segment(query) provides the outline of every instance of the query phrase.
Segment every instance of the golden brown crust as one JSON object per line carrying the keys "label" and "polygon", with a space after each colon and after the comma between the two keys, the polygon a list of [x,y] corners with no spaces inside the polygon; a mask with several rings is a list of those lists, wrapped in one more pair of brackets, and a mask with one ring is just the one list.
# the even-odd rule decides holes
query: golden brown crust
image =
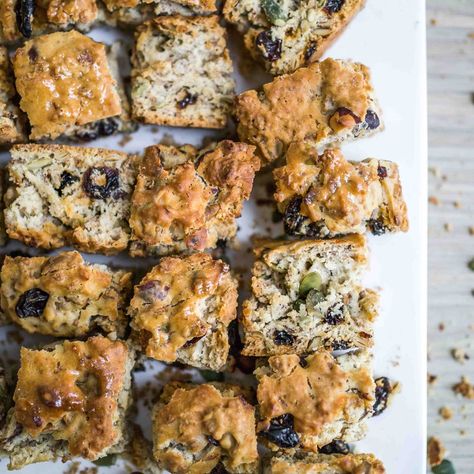
{"label": "golden brown crust", "polygon": [[81,125],[112,116],[120,115],[122,109],[115,81],[111,75],[107,61],[105,46],[75,31],[49,34],[27,41],[23,47],[18,49],[13,58],[13,64],[16,80],[16,87],[21,97],[20,106],[27,114],[32,127],[31,139],[48,138],[54,139],[66,132],[70,127]]}
{"label": "golden brown crust", "polygon": [[286,165],[273,171],[277,189],[275,196],[280,212],[284,213],[295,198],[301,199],[299,214],[320,226],[323,235],[335,235],[356,232],[365,232],[366,226],[370,220],[376,219],[389,231],[408,231],[407,209],[403,198],[397,164],[391,162],[372,159],[368,159],[362,162],[347,162],[339,149],[328,149],[318,156],[317,151],[312,147],[303,143],[290,145],[286,157]]}
{"label": "golden brown crust", "polygon": [[[255,427],[254,407],[248,403],[242,395],[228,393],[224,385],[221,390],[206,383],[205,385],[182,387],[176,388],[171,395],[165,386],[166,402],[156,406],[153,415],[154,456],[161,467],[175,473],[208,473],[218,464],[220,458],[228,470],[243,469],[237,472],[247,472],[244,465],[252,465],[257,462],[258,457]],[[174,448],[179,444],[181,449]]]}
{"label": "golden brown crust", "polygon": [[[254,155],[254,147],[226,140],[199,156],[194,148],[188,147],[178,149],[161,145],[147,148],[142,162],[133,196],[130,223],[132,230],[132,240],[143,242],[147,246],[178,246],[177,250],[202,250],[216,245],[217,240],[231,238],[235,233],[235,218],[240,215],[243,201],[249,197],[255,173],[259,168],[259,161]],[[170,159],[177,164],[166,164]]]}
{"label": "golden brown crust", "polygon": [[226,363],[229,347],[227,336],[227,327],[236,317],[237,295],[237,283],[230,273],[229,266],[220,260],[214,260],[208,254],[196,254],[182,258],[168,257],[161,260],[159,264],[150,271],[135,289],[135,295],[130,304],[130,313],[133,317],[132,327],[138,340],[147,356],[166,362],[172,362],[178,359],[186,361],[188,350],[193,351],[192,346],[201,340],[206,346],[207,339],[215,333],[223,335],[218,359],[213,362],[219,368]]}
{"label": "golden brown crust", "polygon": [[[105,267],[86,264],[79,252],[64,252],[58,255],[50,257],[6,257],[1,270],[2,288],[2,309],[11,320],[29,332],[66,337],[74,336],[79,337],[87,334],[97,328],[115,337],[124,335],[127,322],[125,315],[125,299],[131,288],[131,273],[119,271],[114,273]],[[41,314],[32,316],[19,315],[16,308],[19,301],[26,292],[33,289],[39,289],[47,293],[48,299],[45,307]]]}
{"label": "golden brown crust", "polygon": [[340,116],[342,108],[349,110],[360,122],[364,120],[369,109],[373,104],[372,96],[373,92],[367,67],[361,64],[338,61],[329,58],[322,62],[312,64],[306,68],[301,68],[292,74],[277,77],[270,83],[263,85],[263,93],[252,90],[240,94],[236,99],[235,113],[238,124],[237,129],[240,139],[256,145],[259,153],[266,162],[273,161],[283,154],[291,143],[297,141],[307,141],[316,144],[342,140],[352,131],[355,123],[352,114],[345,114],[343,120]]}
{"label": "golden brown crust", "polygon": [[94,460],[107,448],[113,445],[118,439],[120,435],[114,422],[117,415],[119,395],[123,387],[128,353],[127,345],[123,342],[110,340],[103,337],[94,337],[85,342],[66,341],[50,350],[33,350],[21,348],[21,367],[18,373],[18,381],[14,396],[16,419],[33,438],[50,432],[56,439],[67,441],[71,455]]}

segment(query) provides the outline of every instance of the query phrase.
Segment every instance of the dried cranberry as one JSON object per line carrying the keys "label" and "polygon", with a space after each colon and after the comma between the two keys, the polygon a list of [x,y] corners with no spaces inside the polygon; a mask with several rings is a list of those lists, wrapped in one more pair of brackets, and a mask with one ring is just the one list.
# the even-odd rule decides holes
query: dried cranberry
{"label": "dried cranberry", "polygon": [[382,179],[386,178],[388,174],[387,172],[387,168],[383,166],[379,165],[377,168],[377,174],[380,179]]}
{"label": "dried cranberry", "polygon": [[330,443],[324,446],[319,449],[319,453],[326,454],[350,454],[351,450],[350,446],[346,443],[340,440],[335,440]]}
{"label": "dried cranberry", "polygon": [[264,50],[264,54],[263,55],[265,59],[272,62],[277,60],[281,58],[282,44],[281,39],[272,40],[271,31],[263,31],[257,35],[255,42],[257,46],[263,46]]}
{"label": "dried cranberry", "polygon": [[[87,195],[95,199],[107,199],[113,192],[118,190],[120,185],[119,176],[119,171],[115,168],[105,167],[90,167],[85,173],[83,179],[83,188]],[[105,179],[105,183],[101,184],[104,179]],[[99,185],[98,181],[101,182]]]}
{"label": "dried cranberry", "polygon": [[68,187],[69,186],[75,182],[80,181],[79,177],[73,175],[66,171],[63,171],[61,175],[61,180],[59,188],[57,188],[57,192],[59,196],[63,195],[64,188]]}
{"label": "dried cranberry", "polygon": [[336,13],[340,11],[343,6],[345,2],[345,0],[327,0],[324,10],[329,13]]}
{"label": "dried cranberry", "polygon": [[340,302],[336,303],[329,308],[327,312],[324,320],[327,324],[332,325],[337,325],[343,322],[344,320],[344,313],[343,315],[344,304]]}
{"label": "dried cranberry", "polygon": [[373,416],[377,416],[381,414],[387,407],[389,398],[392,388],[390,381],[387,377],[380,377],[375,380],[376,387],[375,392],[375,402],[373,406]]}
{"label": "dried cranberry", "polygon": [[306,218],[300,214],[300,212],[302,201],[302,197],[294,197],[288,204],[285,211],[283,219],[285,232],[290,235],[294,235],[298,233],[301,229],[302,224]]}
{"label": "dried cranberry", "polygon": [[179,109],[183,109],[187,107],[189,105],[195,104],[199,96],[196,94],[192,94],[188,91],[186,91],[186,93],[185,97],[181,100],[177,101],[177,106]]}
{"label": "dried cranberry", "polygon": [[27,38],[30,38],[32,34],[32,23],[35,7],[35,0],[17,0],[15,8],[16,17],[16,21],[18,29],[23,36]]}
{"label": "dried cranberry", "polygon": [[304,54],[304,59],[306,62],[309,61],[315,52],[317,48],[317,42],[313,41],[311,41]]}
{"label": "dried cranberry", "polygon": [[38,288],[32,288],[23,293],[20,297],[16,305],[16,313],[20,318],[33,317],[40,317],[43,313],[49,298],[49,294],[46,292]]}
{"label": "dried cranberry", "polygon": [[206,436],[206,437],[209,444],[216,446],[220,446],[220,444],[216,439],[209,435]]}
{"label": "dried cranberry", "polygon": [[378,128],[380,125],[380,120],[378,116],[374,111],[368,110],[367,112],[364,120],[367,125],[367,128],[371,130]]}
{"label": "dried cranberry", "polygon": [[294,343],[295,341],[295,337],[287,332],[283,330],[276,330],[273,335],[273,337],[275,344],[280,345],[290,345]]}
{"label": "dried cranberry", "polygon": [[292,414],[284,414],[271,420],[269,428],[267,430],[260,432],[260,434],[280,447],[285,448],[294,448],[300,441],[299,435],[294,430],[294,418]]}
{"label": "dried cranberry", "polygon": [[369,218],[368,223],[369,228],[373,235],[378,236],[385,234],[387,230],[382,220],[380,219],[370,219]]}

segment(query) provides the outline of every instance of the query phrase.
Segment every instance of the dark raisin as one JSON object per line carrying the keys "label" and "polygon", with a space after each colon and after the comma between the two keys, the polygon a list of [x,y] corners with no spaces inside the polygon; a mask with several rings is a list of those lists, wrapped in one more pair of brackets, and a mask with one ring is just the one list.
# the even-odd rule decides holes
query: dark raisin
{"label": "dark raisin", "polygon": [[113,192],[118,190],[120,185],[119,176],[119,172],[116,168],[104,167],[90,167],[85,173],[83,179],[83,188],[87,195],[95,199],[107,199]]}
{"label": "dark raisin", "polygon": [[229,473],[225,468],[221,462],[214,467],[210,473],[211,474],[229,474]]}
{"label": "dark raisin", "polygon": [[216,446],[220,446],[220,444],[216,439],[209,435],[206,436],[206,437],[209,444]]}
{"label": "dark raisin", "polygon": [[377,168],[377,174],[380,179],[382,179],[386,178],[388,174],[387,171],[386,167],[382,166],[379,165]]}
{"label": "dark raisin", "polygon": [[97,131],[100,137],[101,136],[108,136],[112,135],[117,132],[117,131],[119,127],[119,123],[116,119],[112,118],[106,118],[108,119],[100,120],[97,124]]}
{"label": "dark raisin", "polygon": [[192,94],[188,91],[186,91],[186,93],[185,97],[181,100],[177,101],[177,106],[179,109],[183,109],[187,107],[189,105],[195,104],[199,96],[196,94]]}
{"label": "dark raisin", "polygon": [[340,302],[336,303],[329,308],[327,312],[324,320],[327,324],[332,325],[337,325],[343,322],[344,320],[344,313],[343,315],[344,304]]}
{"label": "dark raisin", "polygon": [[299,360],[299,364],[302,368],[306,368],[308,365],[308,363],[305,357],[301,356],[300,356]]}
{"label": "dark raisin", "polygon": [[387,407],[390,394],[392,390],[390,380],[386,377],[380,377],[375,380],[376,387],[375,392],[375,402],[373,406],[373,416],[377,416],[381,414]]}
{"label": "dark raisin", "polygon": [[33,288],[28,290],[21,295],[16,305],[16,313],[20,318],[33,317],[40,317],[43,313],[49,298],[49,294],[46,292],[38,288]]}
{"label": "dark raisin", "polygon": [[345,0],[327,0],[324,10],[329,13],[336,13],[340,11],[343,6],[345,2]]}
{"label": "dark raisin", "polygon": [[350,446],[346,443],[340,440],[335,440],[330,443],[324,446],[319,449],[319,453],[326,454],[350,454],[351,450]]}
{"label": "dark raisin", "polygon": [[255,42],[257,46],[263,46],[264,50],[263,57],[267,60],[272,62],[277,60],[281,57],[282,45],[281,39],[272,40],[271,32],[267,31],[263,31],[257,35]]}
{"label": "dark raisin", "polygon": [[260,432],[260,434],[280,447],[285,448],[294,448],[300,441],[299,435],[294,430],[294,418],[292,414],[284,414],[271,420],[268,430]]}
{"label": "dark raisin", "polygon": [[273,335],[273,337],[275,344],[280,345],[290,345],[294,343],[295,341],[295,337],[287,332],[283,330],[276,330]]}
{"label": "dark raisin", "polygon": [[80,181],[79,177],[73,175],[66,171],[63,171],[61,175],[61,180],[59,188],[56,190],[59,196],[62,196],[63,194],[64,189],[69,186],[75,182]]}
{"label": "dark raisin", "polygon": [[387,229],[383,223],[383,221],[379,219],[369,219],[368,222],[368,226],[373,235],[378,236],[385,234],[387,230]]}
{"label": "dark raisin", "polygon": [[33,63],[37,61],[39,57],[39,55],[38,51],[35,46],[32,46],[28,51],[28,56],[31,62],[33,62]]}
{"label": "dark raisin", "polygon": [[304,54],[304,59],[306,62],[309,61],[315,52],[317,48],[317,42],[313,41],[311,41]]}
{"label": "dark raisin", "polygon": [[378,128],[380,125],[380,120],[378,116],[374,111],[368,110],[365,117],[365,123],[367,124],[367,128],[371,130]]}
{"label": "dark raisin", "polygon": [[17,0],[16,7],[15,6],[16,14],[16,21],[18,29],[23,36],[27,38],[30,38],[32,34],[32,23],[35,7],[35,0]]}
{"label": "dark raisin", "polygon": [[301,230],[301,226],[305,219],[305,217],[300,214],[300,210],[302,202],[302,197],[294,197],[289,203],[285,210],[283,219],[285,232],[290,235],[295,235]]}

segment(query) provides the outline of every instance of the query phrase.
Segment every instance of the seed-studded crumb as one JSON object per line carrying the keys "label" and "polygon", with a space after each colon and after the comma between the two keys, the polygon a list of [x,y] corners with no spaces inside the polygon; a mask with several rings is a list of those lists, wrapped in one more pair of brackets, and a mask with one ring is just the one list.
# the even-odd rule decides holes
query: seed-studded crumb
{"label": "seed-studded crumb", "polygon": [[454,348],[451,350],[451,354],[453,358],[454,359],[461,364],[463,364],[468,360],[471,358],[469,356],[463,349],[459,348]]}
{"label": "seed-studded crumb", "polygon": [[442,406],[444,407],[440,407],[439,411],[439,415],[445,420],[449,420],[453,417],[453,413],[452,409],[446,406]]}
{"label": "seed-studded crumb", "polygon": [[50,249],[57,248],[69,244],[87,252],[100,252],[108,254],[120,252],[127,247],[130,232],[128,225],[131,192],[135,181],[135,158],[126,154],[104,149],[51,145],[14,145],[11,150],[11,159],[8,165],[9,183],[5,198],[5,221],[8,235],[29,245]]}
{"label": "seed-studded crumb", "polygon": [[298,68],[318,60],[329,46],[341,33],[357,12],[363,7],[365,0],[349,0],[325,3],[317,0],[311,0],[304,2],[281,2],[274,0],[227,0],[223,10],[224,17],[229,22],[235,24],[240,32],[244,33],[244,42],[247,49],[253,58],[262,63],[268,71],[275,75],[293,72]]}
{"label": "seed-studded crumb", "polygon": [[439,199],[435,196],[430,196],[428,200],[430,204],[432,204],[438,206],[440,203]]}
{"label": "seed-studded crumb", "polygon": [[264,356],[288,353],[302,354],[324,347],[334,350],[358,347],[368,347],[372,346],[373,323],[377,316],[378,294],[361,286],[360,280],[367,263],[367,252],[364,236],[352,235],[341,239],[321,240],[309,240],[290,242],[282,241],[264,242],[255,249],[257,259],[253,267],[252,286],[252,297],[244,302],[242,318],[244,341],[243,355]]}
{"label": "seed-studded crumb", "polygon": [[219,241],[226,241],[234,238],[237,230],[236,218],[240,216],[244,200],[249,199],[255,173],[259,168],[259,161],[254,154],[255,147],[246,144],[225,140],[200,151],[188,145],[179,147],[159,145],[147,148],[140,166],[132,201],[130,224],[132,231],[132,241],[130,251],[133,256],[156,255],[202,250],[216,247]]}
{"label": "seed-studded crumb", "polygon": [[427,381],[430,386],[434,385],[437,381],[438,380],[438,376],[432,374],[428,374],[427,377]]}
{"label": "seed-studded crumb", "polygon": [[130,304],[129,313],[132,318],[133,337],[139,347],[147,356],[161,361],[170,362],[178,361],[193,366],[215,370],[221,370],[226,363],[229,351],[228,328],[230,322],[236,318],[237,300],[237,281],[231,274],[228,265],[205,254],[194,254],[183,258],[171,257],[163,258],[158,265],[149,272],[135,289],[135,294]]}
{"label": "seed-studded crumb", "polygon": [[314,63],[291,74],[278,77],[270,83],[264,85],[260,91],[254,90],[247,91],[236,97],[234,114],[237,122],[237,129],[240,139],[256,146],[259,154],[266,163],[271,162],[284,155],[289,145],[293,142],[304,141],[320,147],[365,137],[383,129],[379,109],[370,80],[369,69],[362,64],[328,58],[322,62]]}
{"label": "seed-studded crumb", "polygon": [[428,441],[427,451],[428,455],[428,461],[430,466],[433,467],[439,465],[443,461],[445,454],[445,449],[442,443],[438,438],[434,437],[430,437]]}
{"label": "seed-studded crumb", "polygon": [[465,398],[472,400],[474,400],[474,387],[465,376],[461,376],[461,381],[453,386],[453,392],[461,395]]}
{"label": "seed-studded crumb", "polygon": [[219,24],[217,16],[203,17],[184,17],[176,15],[159,17],[140,26],[136,34],[136,41],[132,61],[132,101],[133,115],[137,120],[153,124],[209,128],[225,128],[234,94],[234,86],[232,64],[226,44],[226,32]]}
{"label": "seed-studded crumb", "polygon": [[286,233],[293,235],[304,235],[308,237],[325,237],[353,233],[365,233],[367,228],[375,235],[381,235],[387,232],[408,231],[407,208],[403,197],[398,168],[395,163],[376,159],[367,159],[361,162],[350,162],[346,160],[339,149],[329,149],[318,155],[317,149],[305,143],[291,144],[285,156],[285,166],[273,170],[276,186],[275,199],[279,210],[282,214]]}
{"label": "seed-studded crumb", "polygon": [[268,365],[260,366],[255,372],[258,382],[257,395],[260,419],[257,426],[260,436],[268,442],[270,448],[274,450],[295,448],[317,452],[320,447],[325,446],[336,439],[346,442],[361,440],[366,434],[365,419],[371,416],[375,400],[375,383],[372,377],[371,356],[367,351],[346,354],[335,358],[327,351],[319,351],[304,358],[294,354],[290,355],[273,356],[268,359]]}

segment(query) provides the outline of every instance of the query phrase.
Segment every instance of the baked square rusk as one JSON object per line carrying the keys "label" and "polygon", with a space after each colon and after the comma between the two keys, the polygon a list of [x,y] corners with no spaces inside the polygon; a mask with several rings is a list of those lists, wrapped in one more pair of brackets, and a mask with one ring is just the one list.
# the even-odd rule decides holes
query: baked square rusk
{"label": "baked square rusk", "polygon": [[237,317],[237,280],[233,277],[227,264],[204,253],[199,253],[184,257],[164,257],[142,280],[135,288],[133,298],[130,303],[129,313],[131,317],[132,337],[143,352],[149,357],[166,362],[178,361],[196,367],[218,371],[222,369],[227,361],[229,350],[228,325]]}
{"label": "baked square rusk", "polygon": [[117,253],[127,248],[130,234],[128,223],[130,208],[130,199],[136,176],[136,157],[123,153],[104,149],[54,145],[14,145],[11,150],[11,159],[8,164],[9,184],[6,194],[5,223],[9,237],[19,240],[30,246],[52,249],[67,245],[71,245],[85,252],[110,254]]}
{"label": "baked square rusk", "polygon": [[293,456],[285,455],[284,453],[280,453],[267,460],[263,472],[265,474],[385,474],[385,469],[382,462],[376,458],[373,454],[349,454],[343,455],[337,454],[331,455],[307,453],[299,453]]}
{"label": "baked square rusk", "polygon": [[232,63],[226,44],[226,30],[219,25],[219,17],[215,15],[204,17],[187,17],[175,15],[158,17],[141,25],[136,32],[134,52],[132,58],[132,107],[133,117],[139,121],[150,124],[206,128],[225,128],[231,109],[235,88]]}
{"label": "baked square rusk", "polygon": [[236,25],[240,32],[245,33],[244,42],[249,53],[271,73],[277,75],[293,72],[298,68],[319,59],[325,51],[339,35],[351,20],[365,4],[365,0],[309,0],[302,2],[291,1],[285,2],[274,0],[226,0],[223,11],[224,16],[227,21]]}
{"label": "baked square rusk", "polygon": [[366,434],[366,419],[371,417],[375,398],[375,383],[372,376],[372,363],[370,353],[364,350],[333,357],[329,351],[320,350],[305,357],[294,354],[290,354],[270,357],[265,365],[258,367],[254,373],[258,381],[257,395],[259,416],[258,429],[259,434],[272,450],[285,449],[307,450],[315,452],[337,439],[346,442],[361,440]]}
{"label": "baked square rusk", "polygon": [[26,141],[26,135],[24,129],[25,121],[21,111],[15,102],[16,94],[8,52],[5,47],[0,47],[0,147],[14,143]]}
{"label": "baked square rusk", "polygon": [[[111,119],[118,120],[124,111],[121,102],[121,96],[108,59],[106,46],[76,31],[67,32],[59,32],[37,37],[26,42],[23,47],[17,49],[12,59],[17,91],[21,97],[20,107],[27,114],[31,127],[30,140],[52,140],[62,136],[78,139],[90,128],[96,127],[101,120],[105,129],[112,128]],[[115,124],[113,132],[120,127]]]}
{"label": "baked square rusk", "polygon": [[1,271],[1,303],[2,309],[9,319],[30,333],[37,333],[61,337],[82,337],[97,331],[111,338],[124,337],[128,322],[126,315],[126,300],[132,288],[132,273],[121,270],[113,270],[104,265],[86,263],[78,252],[65,252],[49,257],[14,257],[6,256]]}
{"label": "baked square rusk", "polygon": [[64,341],[40,350],[21,348],[21,364],[14,396],[14,407],[10,410],[0,449],[10,457],[9,469],[17,469],[35,462],[81,457],[90,460],[96,460],[109,454],[123,452],[127,441],[126,413],[131,401],[131,373],[134,363],[134,354],[123,341],[112,341],[105,337],[97,336],[84,341]]}
{"label": "baked square rusk", "polygon": [[172,382],[165,387],[158,403],[153,410],[153,455],[161,468],[174,474],[200,473],[222,472],[233,474],[256,474],[258,470],[258,459],[254,408],[250,402],[248,390],[232,385],[215,383],[201,385],[183,384]]}
{"label": "baked square rusk", "polygon": [[273,171],[276,187],[275,199],[279,210],[283,215],[286,234],[313,237],[328,237],[352,233],[364,233],[368,228],[374,235],[380,235],[386,232],[408,231],[407,209],[403,196],[397,163],[370,158],[360,162],[347,161],[339,149],[327,149],[320,156],[313,146],[303,143],[291,144],[286,154],[286,165]]}
{"label": "baked square rusk", "polygon": [[147,148],[141,163],[134,192],[132,198],[130,225],[132,232],[130,251],[133,256],[164,255],[180,252],[198,251],[215,247],[219,240],[232,240],[237,232],[236,218],[240,216],[244,200],[249,198],[253,183],[255,173],[260,167],[259,159],[254,155],[255,147],[245,144],[225,140],[200,151],[189,145],[178,147],[163,145],[158,145]]}
{"label": "baked square rusk", "polygon": [[234,115],[237,122],[237,132],[242,141],[255,145],[259,154],[266,164],[283,156],[291,142],[305,141],[311,144],[320,147],[365,137],[382,130],[381,114],[370,80],[369,69],[363,64],[329,58],[321,62],[314,63],[291,74],[278,77],[271,82],[263,85],[262,90],[250,90],[238,95],[235,101]]}
{"label": "baked square rusk", "polygon": [[256,260],[253,267],[251,284],[252,296],[243,303],[242,318],[243,339],[244,347],[242,353],[249,356],[266,356],[291,353],[302,354],[324,347],[331,350],[371,347],[373,343],[373,324],[378,314],[378,293],[361,286],[361,279],[368,262],[368,252],[364,235],[351,235],[343,238],[326,240],[276,241],[264,242],[254,249]]}

